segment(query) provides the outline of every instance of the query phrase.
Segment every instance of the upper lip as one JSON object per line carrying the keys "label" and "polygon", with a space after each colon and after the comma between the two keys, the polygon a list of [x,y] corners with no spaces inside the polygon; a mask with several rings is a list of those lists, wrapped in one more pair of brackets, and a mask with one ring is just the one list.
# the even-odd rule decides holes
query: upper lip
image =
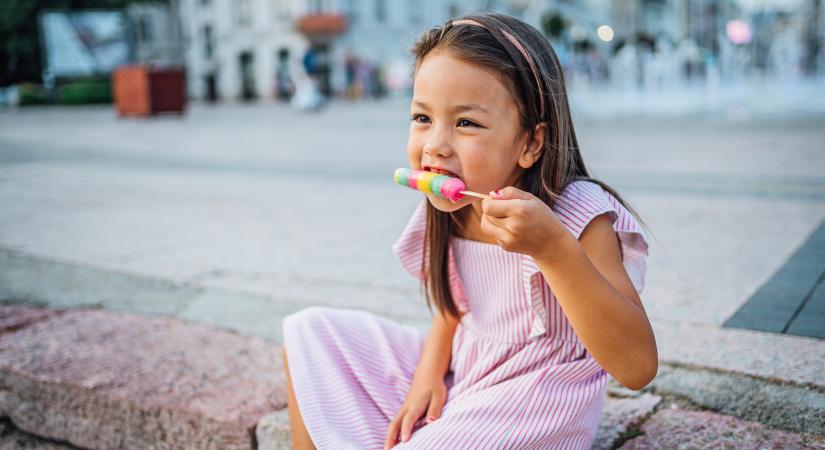
{"label": "upper lip", "polygon": [[435,169],[446,172],[451,176],[456,178],[460,178],[455,172],[451,171],[450,170],[439,166],[433,165],[426,165],[426,164],[422,166],[422,170],[426,171],[431,169]]}

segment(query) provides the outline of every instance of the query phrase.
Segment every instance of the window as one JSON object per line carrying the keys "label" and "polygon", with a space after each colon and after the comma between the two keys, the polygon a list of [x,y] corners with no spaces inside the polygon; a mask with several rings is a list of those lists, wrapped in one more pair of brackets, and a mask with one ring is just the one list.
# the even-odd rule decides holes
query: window
{"label": "window", "polygon": [[234,0],[233,2],[236,6],[236,20],[238,25],[245,26],[251,24],[251,13],[250,0]]}
{"label": "window", "polygon": [[141,16],[137,18],[137,36],[139,42],[147,43],[151,42],[153,38],[152,33],[152,24],[147,16]]}
{"label": "window", "polygon": [[205,58],[209,59],[213,56],[214,46],[214,39],[212,27],[209,25],[205,25],[202,30],[203,54]]}
{"label": "window", "polygon": [[282,20],[289,19],[291,15],[290,0],[271,0],[271,4],[274,12],[274,18],[278,20]]}

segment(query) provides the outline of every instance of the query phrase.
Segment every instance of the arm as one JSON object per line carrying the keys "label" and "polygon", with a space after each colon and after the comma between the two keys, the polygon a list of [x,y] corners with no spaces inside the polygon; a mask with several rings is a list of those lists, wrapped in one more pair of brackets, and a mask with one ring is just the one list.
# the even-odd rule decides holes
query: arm
{"label": "arm", "polygon": [[578,337],[597,362],[623,385],[632,389],[641,389],[655,377],[658,367],[657,349],[653,332],[639,297],[623,266],[617,237],[608,216],[603,214],[591,221],[582,233],[578,242],[573,235],[568,233],[543,253],[538,253],[534,259],[546,279],[550,281],[554,293]]}
{"label": "arm", "polygon": [[461,316],[457,318],[448,315],[446,316],[436,309],[431,325],[430,329],[425,340],[416,371],[415,377],[435,375],[442,378],[447,372],[450,365],[453,338]]}
{"label": "arm", "polygon": [[598,363],[623,385],[633,389],[641,389],[654,378],[658,369],[658,356],[653,332],[638,296],[623,266],[616,233],[609,216],[602,214],[592,219],[582,232],[579,241],[565,227],[549,206],[531,194],[511,186],[491,194],[492,200],[482,200],[481,230],[490,235],[506,250],[530,255],[550,285],[568,320],[582,343]]}
{"label": "arm", "polygon": [[414,425],[426,412],[427,424],[431,422],[430,418],[438,418],[447,397],[447,391],[444,379],[450,365],[453,339],[460,317],[445,316],[436,309],[430,329],[424,343],[417,367],[407,396],[398,413],[389,425],[385,441],[385,449],[393,447],[398,440],[399,434],[402,442],[409,440]]}

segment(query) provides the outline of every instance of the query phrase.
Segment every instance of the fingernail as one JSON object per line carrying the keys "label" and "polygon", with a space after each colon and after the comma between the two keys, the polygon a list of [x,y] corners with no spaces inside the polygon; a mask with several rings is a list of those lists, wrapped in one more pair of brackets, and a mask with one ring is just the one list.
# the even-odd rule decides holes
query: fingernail
{"label": "fingernail", "polygon": [[429,416],[427,420],[430,422],[434,421],[437,418],[434,416]]}
{"label": "fingernail", "polygon": [[405,435],[402,437],[402,441],[405,442],[409,440],[409,435]]}

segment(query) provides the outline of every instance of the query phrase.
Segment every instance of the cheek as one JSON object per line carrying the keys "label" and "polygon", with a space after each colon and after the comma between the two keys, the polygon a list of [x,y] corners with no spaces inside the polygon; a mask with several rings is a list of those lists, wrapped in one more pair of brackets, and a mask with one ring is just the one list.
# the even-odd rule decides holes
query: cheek
{"label": "cheek", "polygon": [[411,169],[420,169],[421,160],[422,152],[422,146],[419,141],[418,137],[411,132],[408,139],[407,148],[407,154]]}
{"label": "cheek", "polygon": [[503,188],[516,163],[508,156],[502,153],[487,152],[466,158],[462,161],[463,170],[465,175],[465,181],[468,185],[468,189],[486,193],[493,190]]}
{"label": "cheek", "polygon": [[462,157],[462,169],[465,183],[468,185],[468,189],[483,189],[490,180],[489,180],[491,169],[489,166],[489,161],[479,155],[477,155]]}

